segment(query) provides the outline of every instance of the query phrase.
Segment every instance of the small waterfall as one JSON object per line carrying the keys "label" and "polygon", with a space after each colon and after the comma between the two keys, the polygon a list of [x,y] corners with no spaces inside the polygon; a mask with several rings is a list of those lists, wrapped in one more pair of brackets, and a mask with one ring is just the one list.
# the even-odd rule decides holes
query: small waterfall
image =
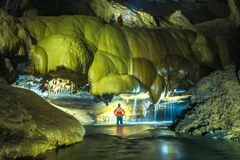
{"label": "small waterfall", "polygon": [[169,109],[170,115],[169,116],[169,120],[173,120],[175,118],[176,114],[176,108],[177,106],[176,105],[178,104],[174,103],[170,103],[169,105]]}
{"label": "small waterfall", "polygon": [[157,113],[158,107],[157,109],[158,104],[154,104],[154,122],[158,121],[157,120]]}
{"label": "small waterfall", "polygon": [[136,111],[137,103],[137,99],[135,98],[133,102],[132,116],[135,117],[136,120],[136,114],[137,116]]}
{"label": "small waterfall", "polygon": [[[180,115],[180,114],[183,108],[184,109],[187,105],[188,107],[189,103],[187,99],[186,101],[184,101],[180,103],[174,102],[170,102],[162,103],[160,106],[160,111],[158,112],[163,112],[162,116],[164,117],[160,118],[161,120],[166,121],[172,121],[176,116]],[[159,114],[160,116],[162,115],[160,114]]]}
{"label": "small waterfall", "polygon": [[167,102],[167,105],[163,105],[164,111],[164,113],[163,120],[166,121],[166,119],[168,112],[166,108],[168,108],[165,106],[168,106],[169,102]]}
{"label": "small waterfall", "polygon": [[158,114],[157,113],[160,107],[160,103],[165,94],[165,91],[163,91],[160,96],[159,99],[159,101],[155,104],[154,105],[154,122],[157,122],[158,121],[157,116]]}
{"label": "small waterfall", "polygon": [[164,121],[172,121],[173,119],[176,115],[176,107],[175,103],[169,102],[167,102],[163,104],[164,115],[163,118]]}

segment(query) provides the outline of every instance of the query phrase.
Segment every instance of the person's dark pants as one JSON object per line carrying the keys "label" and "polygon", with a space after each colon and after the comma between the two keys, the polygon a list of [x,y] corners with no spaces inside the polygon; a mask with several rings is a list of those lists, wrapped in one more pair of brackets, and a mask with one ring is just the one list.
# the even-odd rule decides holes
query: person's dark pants
{"label": "person's dark pants", "polygon": [[117,116],[117,125],[118,125],[120,121],[120,124],[123,124],[123,117],[121,116]]}

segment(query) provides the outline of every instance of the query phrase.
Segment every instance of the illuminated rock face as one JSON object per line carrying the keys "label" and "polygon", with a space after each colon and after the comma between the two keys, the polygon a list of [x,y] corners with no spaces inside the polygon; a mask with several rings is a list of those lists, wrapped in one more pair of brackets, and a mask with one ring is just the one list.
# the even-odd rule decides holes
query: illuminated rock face
{"label": "illuminated rock face", "polygon": [[[191,30],[163,29],[130,28],[122,27],[117,27],[113,25],[104,23],[97,18],[86,16],[62,16],[58,17],[41,17],[12,19],[12,26],[21,26],[23,35],[11,28],[7,30],[1,40],[5,42],[1,49],[1,54],[5,54],[4,50],[9,50],[16,54],[20,54],[21,48],[31,46],[29,57],[32,63],[32,69],[36,72],[43,74],[51,70],[55,70],[59,67],[63,67],[82,74],[88,74],[88,79],[92,94],[102,95],[107,93],[111,94],[130,93],[138,93],[141,91],[150,91],[151,97],[156,104],[160,100],[161,95],[177,86],[179,81],[191,79],[197,81],[207,74],[202,74],[204,68],[210,68],[217,69],[223,67],[221,63],[224,57],[219,56],[220,43],[216,43],[215,36],[208,36]],[[222,36],[221,41],[235,41],[234,38]],[[221,51],[221,55],[231,54],[229,47],[224,49],[226,50]],[[16,40],[11,42],[9,36]],[[35,45],[30,45],[33,41]],[[234,44],[230,49],[233,50]]]}
{"label": "illuminated rock face", "polygon": [[47,73],[51,70],[55,70],[60,66],[71,69],[72,71],[79,72],[85,74],[87,73],[88,69],[92,63],[93,55],[92,53],[94,52],[84,40],[77,37],[70,37],[62,35],[56,35],[58,34],[50,36],[49,37],[45,38],[38,42],[38,46],[42,47],[46,52],[47,54],[47,62],[42,61],[41,63],[47,65]]}
{"label": "illuminated rock face", "polygon": [[85,130],[81,124],[73,117],[53,107],[48,103],[36,94],[29,90],[11,87],[7,85],[0,84],[0,110],[1,108],[0,117],[0,157],[4,159],[7,157],[11,157],[13,158],[25,156],[36,156],[46,151],[46,150],[55,148],[62,145],[67,145],[78,142],[82,141],[83,137],[85,134]]}
{"label": "illuminated rock face", "polygon": [[182,14],[180,10],[175,11],[171,16],[170,15],[169,21],[173,24],[177,26],[182,27],[191,26],[191,24],[189,20],[183,15]]}

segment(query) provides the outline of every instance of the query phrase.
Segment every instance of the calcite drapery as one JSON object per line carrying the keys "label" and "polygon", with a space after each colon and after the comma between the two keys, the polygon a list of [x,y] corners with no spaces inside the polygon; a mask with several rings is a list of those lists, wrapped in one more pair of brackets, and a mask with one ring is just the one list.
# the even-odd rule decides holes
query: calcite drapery
{"label": "calcite drapery", "polygon": [[[202,66],[213,68],[220,68],[222,60],[218,52],[219,45],[215,41],[215,37],[207,36],[190,30],[166,29],[127,28],[104,23],[97,18],[86,16],[61,16],[59,17],[45,17],[19,18],[15,23],[29,33],[29,41],[37,43],[32,46],[33,59],[35,70],[41,73],[47,72],[51,70],[55,70],[59,67],[64,67],[73,71],[80,71],[81,73],[88,74],[88,79],[91,89],[91,93],[101,95],[108,93],[110,94],[131,93],[137,93],[143,90],[149,90],[152,98],[155,103],[159,101],[161,95],[166,91],[166,86],[168,90],[177,86],[177,81],[190,78],[194,80],[201,78],[197,75],[193,76],[192,72],[201,71]],[[7,43],[4,47],[13,50],[19,49],[22,44],[17,44],[13,46]],[[20,39],[24,39],[18,35],[15,36]],[[230,52],[227,48],[226,50],[220,52]],[[27,40],[24,40],[24,47]]]}

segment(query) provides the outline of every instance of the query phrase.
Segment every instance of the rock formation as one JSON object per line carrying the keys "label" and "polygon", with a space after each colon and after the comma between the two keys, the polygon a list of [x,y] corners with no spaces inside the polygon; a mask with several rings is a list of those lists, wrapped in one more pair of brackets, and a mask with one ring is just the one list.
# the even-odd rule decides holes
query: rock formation
{"label": "rock formation", "polygon": [[101,18],[106,22],[110,23],[111,21],[116,22],[117,22],[117,17],[121,15],[123,18],[123,24],[124,26],[133,27],[143,27],[152,28],[157,27],[157,24],[153,16],[145,12],[140,11],[128,8],[127,7],[114,2],[115,1],[99,0],[93,0],[91,4],[91,8],[96,15]]}
{"label": "rock formation", "polygon": [[[203,69],[208,68],[216,69],[224,67],[222,64],[227,65],[231,60],[231,55],[238,51],[237,37],[232,37],[225,35],[235,33],[234,30],[219,34],[207,34],[196,27],[192,26],[188,29],[161,28],[157,29],[137,28],[132,28],[122,27],[104,23],[100,20],[96,18],[88,16],[71,16],[49,17],[29,17],[15,18],[8,15],[2,10],[2,39],[1,54],[6,55],[23,55],[28,56],[31,61],[30,73],[34,74],[37,73],[43,74],[61,67],[83,74],[87,74],[90,87],[90,92],[95,95],[129,93],[138,93],[141,91],[150,91],[151,98],[156,104],[160,99],[161,95],[177,87],[177,81],[188,80],[192,80],[197,81],[208,73]],[[232,41],[231,48],[221,42],[228,42]],[[223,44],[227,47],[220,51]],[[227,62],[225,57],[228,56]]]}
{"label": "rock formation", "polygon": [[200,135],[204,136],[208,138],[215,138],[213,139],[222,138],[229,139],[239,141],[240,134],[239,127],[239,121],[240,117],[239,112],[240,112],[239,103],[239,95],[240,87],[238,83],[237,78],[234,72],[235,65],[227,66],[226,69],[213,72],[211,75],[200,80],[196,87],[191,89],[192,96],[191,100],[192,104],[191,106],[185,109],[180,117],[176,118],[175,123],[176,127],[175,129],[177,133],[188,133],[194,135]]}
{"label": "rock formation", "polygon": [[0,88],[0,110],[1,108],[0,117],[0,159],[21,157],[28,156],[36,156],[41,153],[45,152],[46,150],[55,148],[60,146],[67,145],[78,142],[82,141],[83,137],[85,134],[85,130],[81,124],[77,120],[71,116],[53,107],[48,103],[40,97],[31,91],[24,89],[16,88],[5,85],[4,86],[1,81]]}
{"label": "rock formation", "polygon": [[[139,8],[133,9],[116,1],[98,0],[81,1],[77,1],[65,8],[62,0],[51,2],[44,1],[40,6],[38,1],[7,0],[0,3],[2,8],[0,12],[0,55],[13,61],[14,57],[19,56],[27,57],[30,63],[25,72],[35,75],[42,75],[61,70],[76,74],[72,82],[78,79],[83,80],[82,85],[90,87],[90,93],[94,95],[117,95],[122,93],[131,94],[137,94],[143,91],[149,92],[151,98],[154,103],[158,103],[168,92],[181,85],[193,81],[197,82],[214,70],[218,71],[203,79],[192,91],[192,105],[188,108],[189,112],[175,121],[175,132],[239,140],[239,112],[237,92],[239,87],[236,81],[233,66],[227,67],[238,56],[240,50],[239,43],[239,13],[237,0],[228,0],[228,3],[215,0],[181,0],[188,3],[171,3],[170,5],[163,0],[161,6],[157,2],[153,2],[158,8],[149,13],[154,6],[146,7],[144,12]],[[60,145],[66,145],[81,141],[85,132],[82,126],[70,116],[56,109],[30,91],[0,85],[1,90],[0,95],[1,106],[0,131],[1,139],[0,156],[5,157],[33,156]],[[69,82],[68,89],[72,90],[71,86],[78,86],[70,83],[69,78],[65,78],[50,82]],[[84,7],[79,10],[79,6],[87,5],[88,16],[74,14],[85,12]],[[123,15],[123,25],[116,25],[116,19],[119,15]],[[106,116],[99,111],[98,115],[102,118]],[[219,3],[204,4],[199,2],[211,2]],[[57,87],[51,84],[45,87]],[[64,13],[73,14],[62,16]],[[217,69],[227,68],[222,71]],[[76,3],[76,7],[70,12]],[[36,98],[35,103],[31,100]],[[98,17],[90,16],[94,14]],[[105,108],[113,109],[109,106]],[[52,6],[56,8],[51,10]]]}

